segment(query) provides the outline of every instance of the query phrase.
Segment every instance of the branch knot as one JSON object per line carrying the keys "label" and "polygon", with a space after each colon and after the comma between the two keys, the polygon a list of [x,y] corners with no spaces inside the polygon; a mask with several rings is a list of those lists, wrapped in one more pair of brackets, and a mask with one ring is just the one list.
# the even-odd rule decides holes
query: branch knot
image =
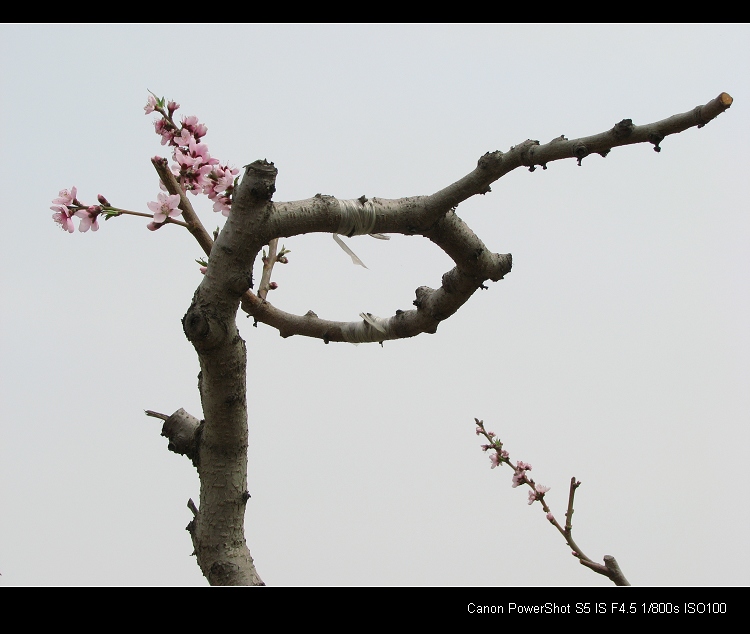
{"label": "branch knot", "polygon": [[587,147],[583,142],[579,141],[573,148],[572,152],[574,157],[577,158],[578,164],[580,167],[582,164],[582,159],[588,155],[589,151]]}
{"label": "branch knot", "polygon": [[614,126],[611,131],[615,138],[619,140],[629,137],[632,133],[635,126],[634,125],[631,119],[623,119]]}

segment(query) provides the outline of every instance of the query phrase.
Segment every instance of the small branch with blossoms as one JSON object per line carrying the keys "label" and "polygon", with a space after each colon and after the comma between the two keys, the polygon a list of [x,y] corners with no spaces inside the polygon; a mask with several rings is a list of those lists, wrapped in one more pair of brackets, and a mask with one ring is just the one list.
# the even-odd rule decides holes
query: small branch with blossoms
{"label": "small branch with blossoms", "polygon": [[[154,122],[156,132],[161,136],[161,144],[173,146],[173,163],[171,170],[178,182],[182,193],[205,194],[214,202],[213,210],[228,216],[231,209],[232,197],[240,170],[221,164],[219,160],[211,157],[205,144],[200,142],[208,128],[194,116],[183,117],[179,127],[174,120],[174,114],[180,105],[172,101],[166,102],[164,98],[157,98],[152,92],[144,109],[147,115],[155,111],[162,116]],[[53,200],[53,220],[71,234],[75,231],[73,217],[80,217],[79,231],[98,230],[98,219],[101,214],[106,219],[121,215],[131,215],[152,218],[147,228],[154,231],[169,223],[189,227],[188,223],[176,219],[183,213],[180,207],[181,197],[178,192],[159,193],[156,201],[146,203],[152,214],[137,212],[111,206],[103,196],[99,195],[99,205],[86,205],[77,200],[77,191],[74,186],[71,190],[61,190],[57,198]],[[160,173],[160,187],[168,189],[165,179]]]}
{"label": "small branch with blossoms", "polygon": [[[154,122],[155,130],[161,137],[161,144],[173,147],[173,158],[175,162],[170,168],[166,159],[156,156],[151,160],[159,176],[160,187],[167,192],[157,194],[157,200],[146,203],[152,214],[134,211],[111,206],[104,196],[98,195],[99,205],[87,205],[77,200],[77,188],[61,190],[57,198],[53,200],[53,220],[70,233],[75,232],[74,217],[80,217],[79,232],[98,231],[100,214],[106,220],[121,215],[141,216],[152,219],[146,227],[151,231],[155,231],[167,224],[176,224],[187,228],[200,244],[206,255],[210,255],[213,242],[185,195],[188,191],[195,195],[202,193],[214,202],[213,211],[228,217],[231,210],[232,197],[238,180],[239,170],[222,164],[219,160],[211,157],[205,144],[200,142],[207,132],[207,127],[194,116],[184,117],[180,126],[174,121],[174,113],[180,106],[176,102],[158,98],[152,92],[144,109],[146,114],[156,112],[162,116]],[[275,261],[287,262],[284,254],[289,252],[282,249],[276,260],[264,264],[264,275],[270,276]],[[275,283],[266,280],[265,290],[276,288]],[[205,273],[208,261],[201,261],[201,272]],[[178,220],[181,215],[185,220]]]}
{"label": "small branch with blossoms", "polygon": [[578,559],[581,564],[608,578],[619,586],[626,586],[630,585],[620,569],[615,558],[609,555],[604,556],[604,564],[600,564],[587,557],[573,539],[572,532],[572,521],[575,491],[582,483],[574,478],[571,479],[565,526],[561,526],[552,513],[545,499],[545,495],[551,488],[536,483],[527,473],[532,470],[532,465],[519,460],[515,465],[511,461],[508,451],[503,448],[503,444],[492,431],[486,431],[483,422],[475,418],[476,428],[476,435],[486,437],[488,444],[482,444],[482,450],[486,452],[490,451],[490,460],[492,469],[506,463],[513,469],[512,484],[513,489],[524,484],[530,487],[528,505],[539,502],[546,514],[546,518],[561,534],[572,551],[572,555]]}
{"label": "small branch with blossoms", "polygon": [[[179,126],[173,116],[180,106],[176,102],[157,97],[151,92],[144,110],[147,115],[155,112],[162,116],[154,121],[155,130],[161,138],[161,143],[172,147],[174,163],[170,168],[167,159],[157,156],[151,159],[159,177],[159,185],[165,192],[157,194],[157,200],[146,203],[152,214],[113,207],[102,194],[98,196],[99,205],[87,205],[78,201],[76,187],[60,191],[51,208],[55,212],[52,219],[71,234],[76,230],[72,218],[80,217],[79,232],[98,231],[100,215],[106,220],[121,215],[130,215],[150,218],[147,228],[153,232],[168,224],[175,224],[187,228],[201,246],[205,254],[209,256],[218,231],[211,237],[201,222],[186,195],[203,193],[214,203],[213,211],[228,217],[231,210],[232,198],[239,179],[239,170],[220,163],[218,159],[211,157],[205,144],[201,142],[208,129],[194,116],[185,116]],[[284,246],[277,254],[278,238],[268,243],[273,255],[264,256],[262,279],[258,297],[264,304],[269,290],[277,289],[278,285],[270,280],[274,263],[288,263]],[[200,259],[200,273],[207,273],[208,259]],[[248,300],[258,300],[248,291]]]}
{"label": "small branch with blossoms", "polygon": [[129,210],[112,206],[103,195],[98,195],[98,205],[87,205],[77,200],[77,188],[73,186],[70,190],[64,189],[59,191],[58,198],[53,199],[53,204],[50,208],[54,211],[53,220],[65,230],[71,233],[75,231],[73,220],[74,216],[80,218],[79,232],[95,231],[99,229],[99,216],[103,216],[105,220],[122,215],[129,215],[154,218],[154,222],[164,224],[168,222],[186,227],[186,223],[174,219],[174,213],[170,214],[169,204],[160,198],[158,203],[148,203],[149,208],[156,213],[151,214]]}

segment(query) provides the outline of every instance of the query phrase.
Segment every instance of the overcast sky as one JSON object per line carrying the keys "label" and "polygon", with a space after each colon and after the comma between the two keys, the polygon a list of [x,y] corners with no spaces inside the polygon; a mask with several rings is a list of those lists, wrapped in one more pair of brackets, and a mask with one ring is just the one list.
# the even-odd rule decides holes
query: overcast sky
{"label": "overcast sky", "polygon": [[[511,488],[511,469],[491,469],[472,422],[477,416],[504,441],[512,459],[530,462],[536,481],[551,487],[546,499],[562,520],[571,476],[584,482],[577,494],[573,536],[591,558],[614,554],[634,585],[747,585],[750,581],[747,492],[750,407],[750,230],[747,140],[750,136],[750,28],[746,25],[635,26],[555,25],[40,26],[0,25],[5,238],[0,339],[0,585],[206,585],[190,552],[188,497],[198,501],[199,481],[190,461],[169,452],[158,421],[143,415],[144,408],[170,413],[182,407],[200,418],[196,357],[179,324],[200,281],[198,244],[179,226],[149,233],[145,219],[121,216],[96,232],[65,234],[52,220],[51,202],[61,189],[77,186],[79,199],[93,204],[101,192],[115,205],[144,212],[160,190],[149,158],[167,154],[143,110],[149,90],[176,101],[207,125],[210,154],[237,167],[264,157],[278,166],[276,201],[308,198],[319,192],[345,198],[431,194],[470,172],[482,154],[530,139],[575,138],[605,131],[625,117],[641,125],[692,109],[727,91],[735,105],[707,126],[667,138],[658,154],[647,144],[614,149],[608,156],[552,163],[546,171],[515,170],[457,211],[492,251],[513,254],[513,272],[476,295],[432,336],[357,346],[279,335],[239,315],[240,332],[247,343],[250,433],[247,541],[262,579],[272,585],[610,585],[577,563],[538,505],[527,506],[527,491]],[[356,267],[328,235],[286,239],[290,263],[276,268],[272,303],[292,312],[353,321],[364,311],[385,317],[410,308],[418,285],[437,287],[452,262],[425,238],[395,236],[388,243],[359,236],[348,243],[370,268]],[[201,196],[194,205],[211,230],[223,220]]]}

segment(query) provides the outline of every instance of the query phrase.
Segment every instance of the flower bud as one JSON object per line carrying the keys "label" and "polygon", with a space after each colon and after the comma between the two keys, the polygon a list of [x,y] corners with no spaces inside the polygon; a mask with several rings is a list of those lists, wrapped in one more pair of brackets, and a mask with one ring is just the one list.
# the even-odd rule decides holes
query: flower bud
{"label": "flower bud", "polygon": [[99,194],[97,197],[98,201],[104,206],[111,207],[110,203],[107,200],[103,195]]}
{"label": "flower bud", "polygon": [[275,282],[270,282],[269,286],[269,290],[274,290],[278,288],[278,284]]}

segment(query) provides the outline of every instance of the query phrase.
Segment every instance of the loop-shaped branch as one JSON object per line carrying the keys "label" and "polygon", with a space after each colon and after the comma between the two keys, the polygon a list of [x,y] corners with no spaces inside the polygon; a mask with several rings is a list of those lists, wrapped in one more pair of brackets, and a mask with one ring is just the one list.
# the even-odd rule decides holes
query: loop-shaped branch
{"label": "loop-shaped branch", "polygon": [[[542,146],[535,140],[527,140],[505,152],[488,152],[479,159],[476,169],[458,181],[432,195],[391,200],[362,198],[362,207],[366,202],[369,216],[368,232],[386,234],[423,235],[442,248],[456,262],[456,268],[444,275],[441,288],[434,290],[423,287],[417,290],[416,310],[402,311],[378,322],[381,328],[372,327],[366,322],[337,322],[320,319],[311,310],[304,316],[290,315],[249,292],[242,297],[241,308],[257,321],[272,326],[284,337],[299,335],[320,338],[326,341],[364,341],[377,342],[414,336],[423,332],[434,333],[439,322],[450,316],[488,279],[499,280],[512,269],[511,255],[492,254],[464,223],[453,212],[458,204],[472,196],[489,192],[491,183],[520,166],[526,166],[533,172],[537,164],[546,169],[549,162],[575,157],[580,165],[583,158],[595,153],[605,157],[613,147],[650,142],[658,152],[664,138],[695,126],[701,127],[730,107],[733,98],[722,92],[718,97],[687,112],[651,124],[635,126],[630,119],[624,119],[605,132],[584,138],[568,139],[563,135]],[[274,239],[313,232],[337,233],[346,221],[341,212],[349,208],[332,197],[319,194],[310,200],[273,204],[259,237],[263,245]]]}
{"label": "loop-shaped branch", "polygon": [[[382,320],[380,328],[373,328],[365,319],[361,322],[337,322],[319,318],[310,310],[304,317],[289,314],[262,300],[252,293],[246,293],[242,299],[242,308],[259,322],[268,324],[278,329],[283,338],[296,334],[319,338],[325,341],[375,342],[412,337],[424,332],[435,333],[439,322],[454,314],[486,280],[499,281],[512,269],[512,255],[492,254],[465,223],[452,210],[425,229],[417,229],[412,225],[401,201],[384,201],[374,199],[368,202],[375,210],[374,230],[379,233],[394,232],[423,235],[442,248],[456,263],[456,267],[444,275],[442,287],[434,290],[423,287],[417,290],[416,310],[403,311]],[[296,218],[301,210],[319,203],[314,199],[276,206],[275,218],[269,218],[269,225],[277,221],[283,228],[286,218]],[[321,198],[326,206],[341,214],[337,199],[327,196]],[[318,214],[325,231],[327,219],[324,214]]]}

